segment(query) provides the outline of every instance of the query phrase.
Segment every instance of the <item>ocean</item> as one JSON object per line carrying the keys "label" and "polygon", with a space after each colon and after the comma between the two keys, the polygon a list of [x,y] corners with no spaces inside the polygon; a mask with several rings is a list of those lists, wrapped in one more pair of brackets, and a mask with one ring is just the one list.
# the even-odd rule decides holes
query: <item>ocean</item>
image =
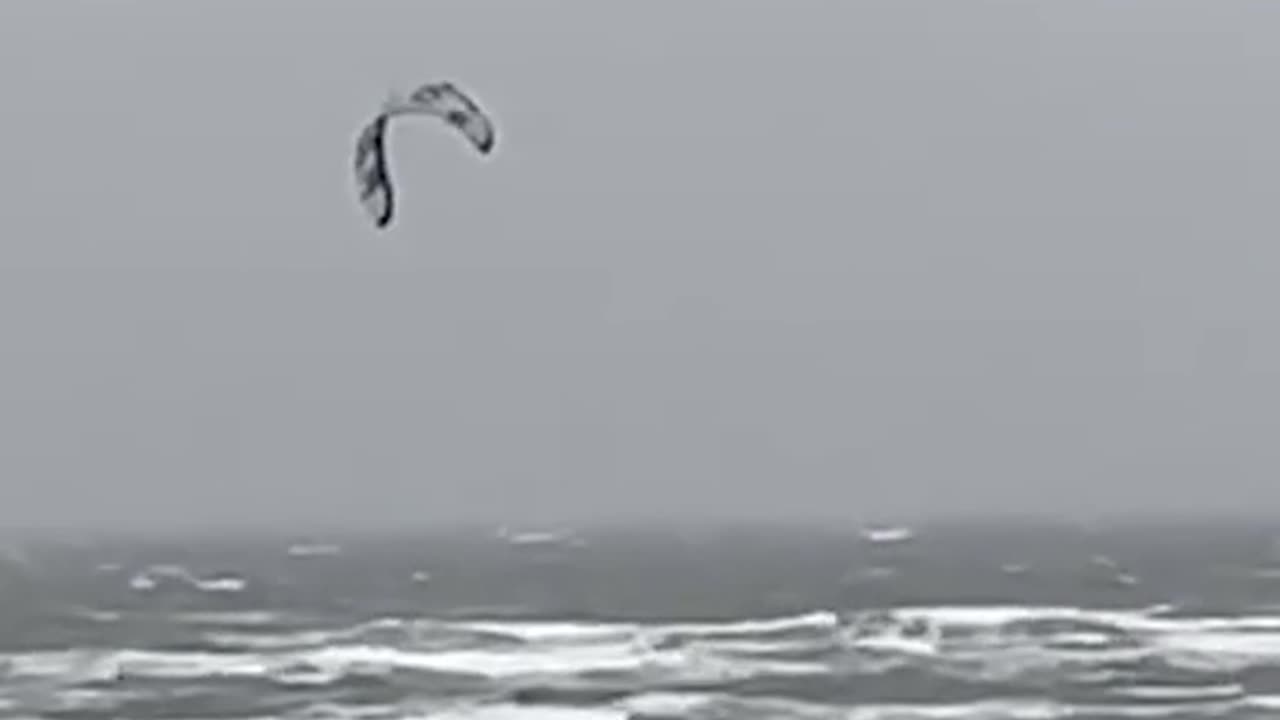
{"label": "ocean", "polygon": [[866,720],[1280,718],[1280,546],[1272,546],[1278,528],[1225,523],[1091,526],[973,523],[866,531],[736,527],[556,531],[513,529],[316,537],[261,535],[34,537],[8,541],[0,555],[0,718],[426,718],[483,720],[788,718]]}

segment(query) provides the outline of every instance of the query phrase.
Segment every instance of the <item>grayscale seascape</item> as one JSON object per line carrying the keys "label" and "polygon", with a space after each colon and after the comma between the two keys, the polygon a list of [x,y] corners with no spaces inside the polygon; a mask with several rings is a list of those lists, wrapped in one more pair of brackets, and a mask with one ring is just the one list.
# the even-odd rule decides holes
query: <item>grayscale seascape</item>
{"label": "grayscale seascape", "polygon": [[1280,715],[1280,3],[1273,0],[668,0],[0,0],[0,669],[0,720],[1276,720]]}

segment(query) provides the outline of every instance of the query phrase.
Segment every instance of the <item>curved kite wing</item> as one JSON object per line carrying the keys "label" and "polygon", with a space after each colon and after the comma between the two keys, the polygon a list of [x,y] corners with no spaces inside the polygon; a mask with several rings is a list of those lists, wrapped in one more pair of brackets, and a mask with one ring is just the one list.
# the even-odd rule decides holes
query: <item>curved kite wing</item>
{"label": "curved kite wing", "polygon": [[474,101],[448,81],[423,85],[407,98],[394,95],[385,103],[381,112],[360,131],[355,148],[354,169],[360,202],[379,229],[390,225],[395,211],[394,191],[388,168],[385,145],[388,125],[392,118],[404,115],[425,115],[439,118],[460,131],[481,154],[488,154],[493,150],[496,138],[494,124]]}
{"label": "curved kite wing", "polygon": [[384,113],[377,116],[361,130],[357,140],[354,159],[354,169],[360,202],[373,219],[377,227],[382,228],[389,224],[394,214],[394,193],[387,167],[385,153],[385,133],[389,117]]}
{"label": "curved kite wing", "polygon": [[424,84],[410,95],[410,102],[420,107],[423,112],[438,116],[463,133],[478,151],[485,155],[492,151],[496,141],[496,130],[491,120],[477,103],[450,82]]}

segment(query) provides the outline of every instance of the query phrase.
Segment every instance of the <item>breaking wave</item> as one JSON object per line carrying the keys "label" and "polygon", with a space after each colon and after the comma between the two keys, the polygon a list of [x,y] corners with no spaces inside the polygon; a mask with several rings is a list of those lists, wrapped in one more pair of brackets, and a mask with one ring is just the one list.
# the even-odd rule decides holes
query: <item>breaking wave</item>
{"label": "breaking wave", "polygon": [[[166,621],[194,633],[182,649],[147,647],[20,652],[3,655],[3,702],[31,713],[66,712],[82,706],[114,714],[143,713],[144,691],[162,687],[206,698],[246,697],[245,688],[288,690],[289,705],[271,704],[272,693],[257,693],[265,713],[299,718],[324,706],[343,716],[373,704],[445,718],[852,718],[860,720],[1129,717],[1202,719],[1244,710],[1280,710],[1280,615],[1209,616],[1181,614],[1168,607],[1100,611],[1081,607],[975,606],[898,607],[857,611],[819,610],[797,615],[718,622],[650,623],[388,617],[337,627],[299,627],[267,613],[174,613]],[[99,614],[102,622],[128,622],[128,613]]]}

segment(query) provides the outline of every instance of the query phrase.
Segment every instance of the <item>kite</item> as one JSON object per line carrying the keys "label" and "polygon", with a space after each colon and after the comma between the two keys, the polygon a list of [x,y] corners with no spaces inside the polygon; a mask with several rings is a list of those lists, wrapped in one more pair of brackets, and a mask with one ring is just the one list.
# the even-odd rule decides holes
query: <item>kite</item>
{"label": "kite", "polygon": [[360,203],[379,229],[388,226],[395,215],[395,194],[388,169],[386,154],[386,132],[391,119],[402,116],[417,115],[438,118],[461,133],[480,155],[489,155],[495,146],[496,132],[493,122],[477,103],[450,82],[424,84],[406,98],[394,93],[384,102],[382,110],[360,131],[355,146],[354,169]]}

